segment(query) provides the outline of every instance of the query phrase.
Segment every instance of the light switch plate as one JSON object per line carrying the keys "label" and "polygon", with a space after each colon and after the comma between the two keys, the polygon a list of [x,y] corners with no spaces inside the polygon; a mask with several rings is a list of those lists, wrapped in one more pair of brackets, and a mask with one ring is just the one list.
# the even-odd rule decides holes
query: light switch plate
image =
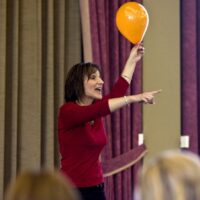
{"label": "light switch plate", "polygon": [[138,136],[138,145],[142,145],[144,142],[144,134],[143,133],[139,133]]}
{"label": "light switch plate", "polygon": [[180,147],[183,148],[189,148],[189,136],[188,135],[184,135],[180,137]]}

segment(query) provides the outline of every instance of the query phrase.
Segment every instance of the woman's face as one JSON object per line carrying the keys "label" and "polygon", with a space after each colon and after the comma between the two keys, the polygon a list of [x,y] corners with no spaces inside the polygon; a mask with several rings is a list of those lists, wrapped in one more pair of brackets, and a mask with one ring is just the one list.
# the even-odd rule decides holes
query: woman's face
{"label": "woman's face", "polygon": [[104,83],[102,79],[101,78],[100,73],[97,69],[97,71],[89,76],[90,77],[85,76],[84,81],[84,87],[85,95],[82,100],[82,102],[89,103],[89,104],[93,102],[93,100],[98,99],[102,99],[102,91],[103,83]]}

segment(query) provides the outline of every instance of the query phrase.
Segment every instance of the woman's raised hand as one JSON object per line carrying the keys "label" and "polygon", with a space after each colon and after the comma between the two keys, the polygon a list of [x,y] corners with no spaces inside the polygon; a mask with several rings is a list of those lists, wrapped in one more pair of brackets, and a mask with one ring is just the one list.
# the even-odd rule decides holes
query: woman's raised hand
{"label": "woman's raised hand", "polygon": [[144,48],[142,44],[138,44],[134,46],[131,51],[128,59],[126,64],[130,65],[134,65],[135,64],[141,59],[144,54]]}
{"label": "woman's raised hand", "polygon": [[123,77],[130,83],[132,79],[133,74],[135,70],[136,63],[140,60],[144,53],[144,48],[142,44],[138,44],[133,47],[127,60],[124,68],[121,75]]}

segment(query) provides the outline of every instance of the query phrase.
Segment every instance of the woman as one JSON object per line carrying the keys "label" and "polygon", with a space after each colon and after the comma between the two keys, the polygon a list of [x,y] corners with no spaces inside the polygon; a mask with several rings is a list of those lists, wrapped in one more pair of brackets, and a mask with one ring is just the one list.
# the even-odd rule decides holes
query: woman
{"label": "woman", "polygon": [[31,171],[27,171],[18,175],[16,180],[13,180],[13,181],[9,186],[6,191],[5,200],[81,200],[80,196],[78,193],[78,191],[74,190],[74,186],[72,186],[68,179],[64,179],[60,174],[61,173],[46,171],[41,171],[37,172]]}
{"label": "woman", "polygon": [[183,152],[174,150],[169,150],[171,151],[166,151],[160,154],[145,164],[145,165],[140,175],[140,199],[145,200],[200,200],[200,161],[198,156],[190,152],[184,151]]}
{"label": "woman", "polygon": [[131,81],[135,68],[136,64],[141,58],[144,53],[144,49],[142,45],[137,45],[132,50],[121,75],[109,95],[103,97],[102,95],[103,81],[100,74],[100,70],[97,65],[90,63],[81,63],[76,65],[71,68],[67,76],[65,84],[65,104],[60,108],[58,122],[60,152],[62,157],[61,162],[61,171],[65,174],[70,177],[72,181],[81,192],[84,200],[88,200],[92,199],[99,200],[105,200],[103,180],[103,175],[99,158],[102,148],[106,145],[107,141],[105,130],[103,126],[102,117],[107,115],[116,110],[131,103],[137,102],[154,103],[154,95],[160,91],[149,92],[137,95],[124,96],[127,89]]}

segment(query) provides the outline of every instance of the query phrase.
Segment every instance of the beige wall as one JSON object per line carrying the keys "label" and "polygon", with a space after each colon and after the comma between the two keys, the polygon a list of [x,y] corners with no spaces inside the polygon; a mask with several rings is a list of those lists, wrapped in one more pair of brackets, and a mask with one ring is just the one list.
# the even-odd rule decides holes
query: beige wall
{"label": "beige wall", "polygon": [[149,105],[144,105],[143,110],[143,127],[145,143],[147,146],[149,152],[145,158],[145,161],[154,155],[164,150],[179,147],[180,125],[180,18],[179,9],[180,5],[178,0],[164,0],[154,1],[144,0],[144,5],[148,12],[149,13],[150,21],[149,27],[145,36],[144,45],[146,50],[145,51],[143,71],[143,90],[148,91],[162,89],[163,91],[156,99],[156,105],[151,106]]}

